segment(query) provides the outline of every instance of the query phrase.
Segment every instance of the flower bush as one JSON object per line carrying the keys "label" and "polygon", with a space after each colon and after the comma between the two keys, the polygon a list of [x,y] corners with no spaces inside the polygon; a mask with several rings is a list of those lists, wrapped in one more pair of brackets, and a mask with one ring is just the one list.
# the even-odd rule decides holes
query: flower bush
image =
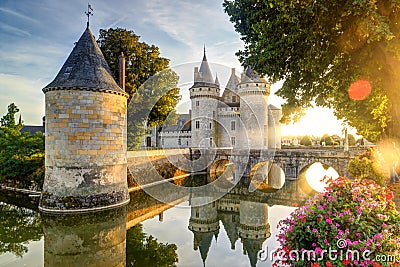
{"label": "flower bush", "polygon": [[[281,221],[278,225],[279,230],[278,239],[281,247],[275,254],[274,266],[390,266],[400,266],[400,214],[396,209],[394,202],[392,201],[393,195],[389,189],[380,186],[372,180],[350,180],[340,177],[335,180],[329,179],[327,190],[316,195],[307,201],[305,205],[295,210],[289,218]],[[383,259],[387,261],[379,261]]]}

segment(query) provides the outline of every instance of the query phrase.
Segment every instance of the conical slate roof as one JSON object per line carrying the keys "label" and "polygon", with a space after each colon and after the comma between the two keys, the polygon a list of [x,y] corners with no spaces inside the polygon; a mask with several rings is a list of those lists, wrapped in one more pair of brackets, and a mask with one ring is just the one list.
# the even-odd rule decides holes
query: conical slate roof
{"label": "conical slate roof", "polygon": [[120,94],[127,95],[117,84],[112,76],[110,69],[93,35],[88,27],[87,27],[59,72],[53,81],[44,88],[43,91],[75,89],[76,90],[90,90],[114,92]]}
{"label": "conical slate roof", "polygon": [[242,74],[241,82],[243,83],[248,82],[263,82],[257,72],[250,66],[248,66],[244,71]]}
{"label": "conical slate roof", "polygon": [[216,75],[215,82],[214,83],[219,86],[220,85],[217,73]]}
{"label": "conical slate roof", "polygon": [[204,50],[204,54],[203,58],[199,71],[201,75],[201,80],[202,82],[214,84],[214,79],[213,79],[211,71],[207,60],[206,55],[205,48]]}
{"label": "conical slate roof", "polygon": [[237,91],[237,85],[239,84],[239,80],[235,73],[235,68],[232,68],[232,70],[231,75],[225,88],[229,89],[231,91]]}

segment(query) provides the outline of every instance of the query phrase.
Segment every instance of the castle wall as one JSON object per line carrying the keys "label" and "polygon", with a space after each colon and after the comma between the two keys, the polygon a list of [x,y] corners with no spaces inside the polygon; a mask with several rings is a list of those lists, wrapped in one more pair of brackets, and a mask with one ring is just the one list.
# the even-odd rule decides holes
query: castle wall
{"label": "castle wall", "polygon": [[80,90],[55,90],[46,92],[45,96],[46,110],[46,132],[45,149],[46,153],[45,164],[46,172],[42,198],[40,204],[42,208],[57,209],[84,208],[112,205],[125,202],[129,200],[127,189],[127,170],[126,148],[127,129],[126,116],[127,98],[122,95],[112,93]]}
{"label": "castle wall", "polygon": [[244,127],[241,131],[242,135],[241,140],[243,141],[241,146],[252,149],[261,149],[268,148],[268,102],[269,88],[266,88],[267,84],[259,84],[255,85],[250,83],[239,84],[240,106],[240,117]]}
{"label": "castle wall", "polygon": [[164,148],[184,148],[191,147],[191,132],[189,131],[184,131],[176,132],[178,131],[169,132],[165,132],[161,131],[160,134],[161,142],[160,146]]}
{"label": "castle wall", "polygon": [[[239,108],[235,107],[232,108],[227,106],[222,108],[218,108],[218,130],[217,128],[218,136],[218,147],[237,147],[237,145],[240,141],[240,127]],[[232,138],[234,138],[234,145],[232,142]]]}

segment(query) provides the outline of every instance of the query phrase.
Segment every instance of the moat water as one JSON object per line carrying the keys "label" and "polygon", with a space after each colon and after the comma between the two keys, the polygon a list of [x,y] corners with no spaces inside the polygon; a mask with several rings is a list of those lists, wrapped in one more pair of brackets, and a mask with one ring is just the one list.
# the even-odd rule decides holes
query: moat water
{"label": "moat water", "polygon": [[[88,214],[57,216],[44,215],[36,211],[0,202],[0,266],[271,266],[271,257],[261,262],[256,256],[261,249],[271,251],[279,247],[276,238],[278,222],[285,218],[308,198],[297,181],[287,181],[281,190],[273,190],[249,192],[245,183],[237,186],[212,203],[208,194],[191,195],[186,197],[176,196],[175,206],[167,205],[151,197],[142,190],[130,193],[131,203],[123,208]],[[208,204],[202,206],[196,206],[199,200]],[[163,192],[162,184],[158,189]]]}

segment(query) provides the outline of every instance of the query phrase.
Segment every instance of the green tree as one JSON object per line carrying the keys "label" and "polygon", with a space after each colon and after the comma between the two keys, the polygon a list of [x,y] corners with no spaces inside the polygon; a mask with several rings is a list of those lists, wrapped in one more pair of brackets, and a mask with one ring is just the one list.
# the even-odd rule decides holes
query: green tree
{"label": "green tree", "polygon": [[176,251],[178,247],[174,244],[169,244],[159,243],[153,236],[143,233],[143,227],[140,223],[131,228],[127,231],[126,248],[126,262],[127,266],[158,266],[162,267],[175,266],[178,261],[178,257]]}
{"label": "green tree", "polygon": [[0,182],[5,182],[10,185],[20,187],[36,189],[40,190],[42,186],[44,177],[44,138],[41,132],[31,136],[30,136],[28,132],[20,133],[22,125],[15,123],[15,114],[18,110],[14,103],[9,104],[8,113],[1,118],[2,126],[0,129]]}
{"label": "green tree", "polygon": [[138,148],[143,141],[143,136],[145,132],[145,126],[150,127],[163,124],[166,119],[177,118],[175,108],[180,99],[178,84],[179,78],[177,74],[169,68],[169,60],[160,56],[159,48],[154,45],[150,45],[144,42],[140,42],[139,37],[132,31],[120,28],[114,29],[111,28],[107,30],[101,29],[98,41],[100,47],[115,77],[119,77],[119,57],[122,51],[124,53],[126,62],[126,92],[130,95],[128,111],[128,149]]}
{"label": "green tree", "polygon": [[355,137],[351,134],[348,134],[348,142],[349,146],[352,146],[356,145],[356,141]]}
{"label": "green tree", "polygon": [[305,135],[307,136],[304,136],[301,138],[300,145],[309,146],[313,145],[312,144],[312,140],[310,136],[309,135]]}
{"label": "green tree", "polygon": [[[367,0],[298,1],[280,0],[263,0],[259,1],[237,0],[232,1],[226,0],[222,4],[245,44],[245,49],[236,53],[242,63],[255,65],[255,69],[262,75],[267,75],[271,82],[284,80],[283,86],[276,93],[287,101],[283,106],[284,122],[296,120],[302,115],[303,111],[314,103],[318,106],[334,108],[336,116],[357,129],[358,133],[373,142],[384,134],[396,138],[400,138],[400,110],[397,106],[400,96],[398,88],[400,81],[400,25],[398,21],[400,17],[400,0],[371,1]],[[372,92],[363,101],[353,101],[348,94],[349,85],[361,80],[367,80],[372,87]]]}
{"label": "green tree", "polygon": [[8,106],[7,111],[8,111],[6,115],[3,116],[0,120],[1,127],[3,127],[14,128],[18,126],[15,121],[15,114],[20,111],[19,110],[17,106],[13,103],[12,103]]}
{"label": "green tree", "polygon": [[320,142],[321,146],[324,141],[325,143],[325,145],[334,145],[334,141],[332,137],[327,134],[324,134],[321,139]]}

